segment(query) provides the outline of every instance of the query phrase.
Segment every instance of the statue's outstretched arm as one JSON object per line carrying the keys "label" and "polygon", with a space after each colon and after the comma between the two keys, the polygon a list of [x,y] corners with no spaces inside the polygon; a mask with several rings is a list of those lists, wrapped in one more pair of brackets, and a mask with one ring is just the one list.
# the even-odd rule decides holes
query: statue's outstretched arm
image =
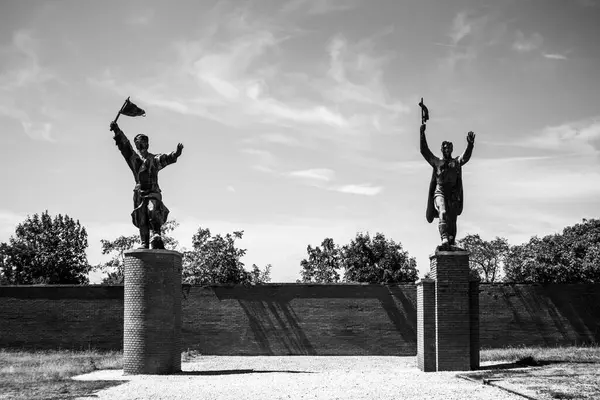
{"label": "statue's outstretched arm", "polygon": [[461,165],[463,165],[467,163],[470,159],[474,146],[475,135],[471,130],[467,135],[467,146],[463,154],[461,155],[460,160]]}
{"label": "statue's outstretched arm", "polygon": [[423,156],[428,163],[432,166],[435,166],[435,164],[438,159],[430,150],[427,144],[425,133],[426,126],[427,125],[423,124],[420,129],[420,151]]}
{"label": "statue's outstretched arm", "polygon": [[159,163],[160,169],[161,169],[167,166],[176,162],[178,158],[182,153],[183,148],[184,148],[183,144],[179,143],[177,146],[177,150],[172,152],[168,154],[161,154],[159,157]]}
{"label": "statue's outstretched arm", "polygon": [[131,144],[129,140],[124,133],[115,122],[111,122],[110,126],[110,130],[114,132],[114,137],[115,143],[123,156],[128,162],[135,153]]}

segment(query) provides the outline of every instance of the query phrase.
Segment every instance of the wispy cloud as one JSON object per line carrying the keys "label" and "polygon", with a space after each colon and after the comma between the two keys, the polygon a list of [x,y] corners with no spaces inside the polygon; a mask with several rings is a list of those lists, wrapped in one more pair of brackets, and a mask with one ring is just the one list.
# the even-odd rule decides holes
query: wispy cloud
{"label": "wispy cloud", "polygon": [[273,26],[250,15],[244,15],[243,21],[234,11],[232,15],[227,15],[233,20],[222,28],[217,20],[211,23],[217,24],[213,29],[222,30],[229,39],[225,41],[213,41],[209,42],[205,40],[181,42],[177,46],[184,71],[195,80],[198,86],[198,93],[201,97],[210,99],[214,106],[205,108],[219,119],[231,120],[229,113],[233,110],[236,114],[244,116],[246,121],[286,126],[295,123],[322,125],[338,128],[346,127],[348,123],[345,117],[325,104],[288,97],[284,99],[271,92],[271,87],[277,87],[277,82],[287,77],[275,66],[281,43],[286,40],[286,35],[279,33],[281,29]]}
{"label": "wispy cloud", "polygon": [[600,117],[596,117],[578,121],[570,122],[560,125],[547,127],[537,134],[531,136],[521,143],[522,145],[544,149],[587,154],[600,152]]}
{"label": "wispy cloud", "polygon": [[478,15],[471,11],[465,10],[457,13],[452,21],[450,28],[447,34],[450,40],[449,44],[437,42],[433,44],[440,46],[448,47],[446,54],[440,59],[439,66],[440,70],[444,72],[451,72],[455,71],[458,65],[462,64],[466,65],[477,58],[478,52],[484,44],[486,44],[487,33],[485,29],[488,24],[488,15]]}
{"label": "wispy cloud", "polygon": [[296,13],[301,10],[305,10],[308,15],[318,15],[350,10],[356,7],[359,1],[355,0],[291,0],[282,7],[281,12],[285,14]]}
{"label": "wispy cloud", "polygon": [[451,40],[451,44],[455,46],[464,38],[471,33],[472,29],[472,22],[468,19],[468,15],[466,11],[462,11],[457,14],[454,19],[452,25],[449,35]]}
{"label": "wispy cloud", "polygon": [[36,98],[45,83],[52,81],[61,81],[46,68],[42,67],[39,61],[38,52],[39,44],[31,32],[22,30],[14,33],[11,46],[3,51],[3,57],[13,60],[19,60],[14,68],[6,70],[0,75],[0,114],[20,121],[24,132],[32,139],[52,142],[54,139],[51,134],[53,124],[39,114],[40,118],[35,118],[41,111],[36,107],[29,106],[30,100],[16,104],[15,98],[26,94],[26,98]]}
{"label": "wispy cloud", "polygon": [[[328,75],[333,81],[333,87],[328,87],[324,94],[327,94],[337,101],[362,103],[385,109],[397,113],[409,113],[409,108],[400,102],[391,100],[383,81],[383,66],[390,60],[390,55],[376,56],[372,55],[375,38],[368,38],[356,43],[349,43],[341,34],[332,38],[327,48],[330,60]],[[385,30],[380,33],[384,35],[390,32],[390,30]],[[354,76],[352,81],[348,75]]]}
{"label": "wispy cloud", "polygon": [[14,59],[17,58],[22,60],[16,68],[7,71],[0,75],[0,88],[7,90],[18,88],[31,85],[39,85],[51,80],[57,80],[56,76],[47,69],[42,67],[39,61],[38,53],[39,44],[30,31],[21,30],[14,33],[11,47],[6,52],[6,56]]}
{"label": "wispy cloud", "polygon": [[600,188],[594,187],[597,185],[590,185],[590,182],[596,182],[600,181],[600,173],[593,171],[563,171],[556,174],[528,174],[517,181],[512,182],[511,185],[515,193],[519,193],[520,198],[543,199],[551,199],[555,201],[575,199],[597,198],[600,194]]}
{"label": "wispy cloud", "polygon": [[[600,180],[600,172],[591,167],[594,163],[595,155],[572,156],[545,158],[527,158],[503,160],[474,160],[475,164],[469,169],[469,177],[465,181],[469,185],[477,185],[478,191],[467,191],[469,197],[473,203],[487,204],[503,208],[516,206],[520,208],[527,207],[534,208],[542,202],[567,203],[574,201],[584,202],[600,196],[600,186],[589,184]],[[502,191],[492,190],[498,187],[503,187]]]}
{"label": "wispy cloud", "polygon": [[22,125],[26,133],[30,138],[35,139],[39,139],[51,142],[54,142],[55,140],[51,135],[52,128],[52,124],[47,122],[45,123],[35,123],[28,121],[22,121]]}
{"label": "wispy cloud", "polygon": [[277,173],[275,169],[278,165],[278,161],[277,157],[270,152],[266,150],[262,149],[250,148],[243,148],[241,152],[252,157],[254,163],[253,168],[262,172]]}
{"label": "wispy cloud", "polygon": [[448,55],[443,58],[440,63],[440,68],[444,71],[454,71],[459,64],[463,62],[467,63],[472,60],[476,59],[476,51],[472,46],[467,48],[456,51],[455,50],[451,51]]}
{"label": "wispy cloud", "polygon": [[430,170],[431,166],[423,159],[408,161],[382,162],[379,160],[371,160],[370,163],[375,167],[382,170],[405,174],[420,173],[425,170]]}
{"label": "wispy cloud", "polygon": [[146,7],[141,9],[136,9],[134,13],[126,19],[126,23],[136,26],[145,26],[150,24],[153,20],[156,12],[152,9]]}
{"label": "wispy cloud", "polygon": [[12,101],[6,101],[0,97],[0,115],[8,117],[19,121],[26,135],[34,140],[40,140],[50,142],[55,142],[56,140],[52,135],[53,124],[49,122],[34,122],[27,111],[26,113],[22,108],[16,107]]}
{"label": "wispy cloud", "polygon": [[[305,185],[319,188],[324,190],[342,193],[369,196],[374,196],[380,193],[384,188],[367,183],[357,184],[336,184],[336,174],[334,170],[327,168],[315,168],[285,172],[280,172],[273,168],[275,162],[270,162],[254,166],[255,169],[275,175],[284,178],[292,178]],[[249,154],[268,160],[273,157],[269,153],[262,150],[252,149],[246,149],[242,152]]]}
{"label": "wispy cloud", "polygon": [[362,195],[369,196],[374,196],[380,193],[384,189],[380,186],[374,186],[370,184],[349,184],[347,185],[339,186],[331,189],[343,193]]}
{"label": "wispy cloud", "polygon": [[298,139],[288,134],[288,135],[277,133],[270,133],[259,136],[261,137],[259,138],[265,142],[270,143],[291,146],[296,146],[300,143]]}
{"label": "wispy cloud", "polygon": [[297,124],[343,128],[349,123],[346,117],[328,105],[317,101],[288,96],[284,98],[272,92],[286,76],[277,67],[281,43],[287,39],[280,29],[241,10],[229,12],[216,12],[200,39],[179,41],[175,44],[178,65],[161,82],[175,81],[182,86],[187,86],[186,95],[178,100],[172,99],[163,92],[172,93],[172,89],[156,87],[146,91],[145,97],[155,105],[180,113],[197,115],[213,119],[228,125],[243,126],[253,123],[286,126]]}
{"label": "wispy cloud", "polygon": [[[310,72],[290,71],[282,67],[288,62],[286,56],[290,50],[285,46],[297,33],[292,23],[273,20],[266,16],[255,15],[247,8],[228,10],[222,3],[208,14],[202,31],[196,39],[180,40],[173,45],[177,60],[170,68],[166,68],[160,78],[117,78],[111,73],[89,80],[92,84],[125,94],[134,92],[147,103],[178,113],[201,116],[232,126],[246,128],[254,124],[276,126],[282,128],[293,127],[311,135],[353,134],[365,136],[370,130],[385,131],[397,125],[397,118],[408,111],[408,107],[388,94],[384,78],[384,69],[393,54],[375,51],[376,42],[392,30],[386,29],[356,42],[350,42],[341,36],[334,36],[323,51],[321,56],[329,58],[329,68],[323,70],[319,62],[309,67]],[[327,3],[330,10],[347,7],[344,2]]]}
{"label": "wispy cloud", "polygon": [[567,56],[561,54],[553,53],[544,53],[543,56],[548,59],[559,60],[566,60],[568,59]]}
{"label": "wispy cloud", "polygon": [[321,181],[326,182],[330,181],[334,178],[335,174],[333,170],[325,168],[317,168],[315,169],[301,170],[297,171],[293,171],[288,174],[290,177]]}
{"label": "wispy cloud", "polygon": [[543,37],[539,33],[535,32],[530,35],[525,35],[522,31],[518,30],[516,33],[516,38],[512,45],[512,49],[516,51],[521,53],[525,53],[540,49],[543,44]]}

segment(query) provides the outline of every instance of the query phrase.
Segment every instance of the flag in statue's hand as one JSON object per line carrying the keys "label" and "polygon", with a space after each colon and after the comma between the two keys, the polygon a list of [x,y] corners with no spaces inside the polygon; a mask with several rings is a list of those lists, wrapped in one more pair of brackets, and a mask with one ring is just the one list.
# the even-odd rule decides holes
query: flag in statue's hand
{"label": "flag in statue's hand", "polygon": [[131,102],[128,97],[125,101],[125,102],[121,108],[114,121],[116,123],[118,119],[121,114],[132,117],[141,116],[145,117],[145,111],[137,106],[137,105]]}
{"label": "flag in statue's hand", "polygon": [[141,116],[145,117],[145,111],[137,106],[137,105],[131,102],[128,97],[120,112],[121,114],[126,115],[132,117]]}

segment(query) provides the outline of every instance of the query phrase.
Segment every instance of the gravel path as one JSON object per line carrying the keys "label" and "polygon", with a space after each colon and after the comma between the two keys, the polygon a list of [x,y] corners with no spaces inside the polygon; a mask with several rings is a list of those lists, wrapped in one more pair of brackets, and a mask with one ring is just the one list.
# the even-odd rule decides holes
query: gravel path
{"label": "gravel path", "polygon": [[475,383],[456,377],[457,372],[423,373],[416,366],[415,357],[323,356],[256,357],[204,356],[182,364],[183,373],[175,375],[144,375],[124,376],[122,370],[104,370],[74,377],[79,380],[115,380],[123,383],[95,393],[93,397],[85,397],[80,399],[110,400],[133,399],[200,399],[205,400],[220,399],[341,399],[345,400],[362,399],[428,399],[451,400],[456,399],[519,400],[523,398],[492,387]]}

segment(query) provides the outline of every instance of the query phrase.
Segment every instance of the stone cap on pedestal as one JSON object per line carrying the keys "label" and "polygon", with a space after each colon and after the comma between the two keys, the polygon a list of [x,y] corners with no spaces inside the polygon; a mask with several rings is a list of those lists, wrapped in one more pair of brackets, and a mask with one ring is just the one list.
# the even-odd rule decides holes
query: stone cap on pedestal
{"label": "stone cap on pedestal", "polygon": [[149,254],[154,254],[167,255],[169,254],[182,256],[182,253],[178,252],[179,251],[160,249],[147,249],[143,248],[145,249],[135,249],[124,251],[125,256],[126,255],[145,254],[151,253]]}
{"label": "stone cap on pedestal", "polygon": [[418,286],[423,284],[424,283],[430,283],[435,282],[435,280],[431,278],[421,278],[415,282],[415,285]]}
{"label": "stone cap on pedestal", "polygon": [[442,251],[436,250],[434,253],[429,256],[430,260],[435,257],[440,256],[468,256],[471,254],[470,252],[465,250],[447,251]]}

